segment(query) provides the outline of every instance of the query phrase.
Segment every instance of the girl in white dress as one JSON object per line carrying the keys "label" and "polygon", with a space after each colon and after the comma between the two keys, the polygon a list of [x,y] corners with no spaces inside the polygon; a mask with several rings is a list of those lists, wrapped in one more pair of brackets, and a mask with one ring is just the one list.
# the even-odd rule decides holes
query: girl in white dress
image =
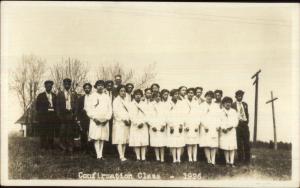
{"label": "girl in white dress", "polygon": [[146,157],[146,148],[149,144],[149,138],[148,127],[146,124],[145,105],[145,103],[141,101],[141,96],[142,98],[143,94],[142,90],[138,89],[134,91],[133,95],[134,99],[131,105],[130,112],[132,123],[130,129],[129,146],[134,148],[138,162],[140,160],[145,161]]}
{"label": "girl in white dress", "polygon": [[154,112],[153,117],[152,124],[150,124],[151,129],[149,130],[150,134],[150,146],[153,147],[154,147],[156,157],[156,161],[164,162],[164,148],[166,145],[166,122],[164,105],[160,100],[160,95],[157,95],[153,102]]}
{"label": "girl in white dress", "polygon": [[170,94],[171,94],[172,98],[172,106],[168,116],[167,125],[167,131],[168,147],[170,148],[173,158],[173,163],[177,163],[176,162],[180,163],[181,161],[181,152],[185,144],[183,129],[184,120],[182,114],[182,110],[184,105],[183,101],[182,101],[178,99],[179,95],[178,91],[177,89],[173,89]]}
{"label": "girl in white dress", "polygon": [[238,115],[235,109],[231,108],[231,107],[233,100],[229,97],[224,97],[222,101],[223,109],[222,107],[221,117],[221,121],[220,148],[224,150],[225,158],[226,162],[226,166],[229,166],[234,167],[234,154],[237,147],[236,132],[236,128],[238,124]]}
{"label": "girl in white dress", "polygon": [[204,148],[205,155],[207,159],[208,164],[215,166],[215,159],[216,151],[218,147],[218,133],[221,122],[220,113],[220,108],[217,104],[212,102],[212,97],[213,99],[214,94],[212,91],[208,91],[205,95],[206,101],[201,104],[200,107],[200,112],[199,116],[201,117],[200,120],[201,124],[200,133],[200,141],[199,146]]}
{"label": "girl in white dress", "polygon": [[121,161],[126,161],[125,154],[126,144],[130,143],[129,142],[129,132],[131,123],[130,116],[130,111],[129,113],[130,106],[126,100],[125,101],[126,93],[126,89],[124,85],[120,85],[118,88],[118,96],[114,99],[113,104],[113,125],[112,140],[112,144],[116,144],[119,155]]}
{"label": "girl in white dress", "polygon": [[197,160],[197,151],[199,140],[200,125],[199,114],[199,105],[198,101],[194,100],[193,101],[194,94],[195,92],[193,88],[189,88],[187,91],[187,99],[184,100],[185,104],[182,116],[186,117],[185,118],[184,133],[185,139],[185,143],[187,146],[187,150],[188,154],[189,162],[196,162]]}
{"label": "girl in white dress", "polygon": [[90,119],[89,131],[89,135],[88,133],[89,140],[93,140],[95,149],[96,150],[97,158],[103,160],[103,155],[102,157],[104,142],[109,140],[109,121],[112,115],[112,108],[109,96],[104,93],[104,88],[105,82],[102,80],[98,80],[95,85],[94,87],[95,87],[97,91],[91,95],[91,97],[88,102],[87,114],[91,120]]}

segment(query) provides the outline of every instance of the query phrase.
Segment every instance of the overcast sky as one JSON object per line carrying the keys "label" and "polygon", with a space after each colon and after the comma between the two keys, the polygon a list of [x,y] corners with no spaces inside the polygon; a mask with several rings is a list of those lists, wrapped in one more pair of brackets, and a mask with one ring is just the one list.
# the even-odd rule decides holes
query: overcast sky
{"label": "overcast sky", "polygon": [[[208,90],[220,89],[224,90],[224,95],[233,97],[236,90],[241,89],[246,92],[244,99],[249,105],[251,139],[253,134],[254,100],[254,88],[251,77],[255,72],[261,69],[259,88],[258,140],[268,141],[273,138],[271,104],[266,105],[265,102],[270,99],[270,91],[273,90],[274,96],[280,98],[275,103],[276,121],[279,141],[292,141],[292,126],[298,126],[293,109],[295,109],[295,89],[292,75],[297,71],[292,62],[292,48],[293,14],[296,10],[293,5],[285,4],[270,5],[262,4],[225,4],[175,3],[136,3],[64,2],[3,2],[1,11],[2,23],[1,27],[2,65],[2,78],[10,71],[14,70],[20,61],[23,54],[34,54],[47,60],[48,67],[66,57],[77,58],[88,63],[91,70],[89,77],[95,81],[94,69],[100,64],[118,62],[138,71],[150,63],[156,62],[157,77],[156,81],[164,88],[170,89],[182,85],[189,87],[200,86],[204,87],[204,92]],[[22,114],[15,97],[2,96],[6,113],[1,117],[6,118],[5,123],[11,124]],[[7,79],[3,79],[2,92],[7,92]]]}

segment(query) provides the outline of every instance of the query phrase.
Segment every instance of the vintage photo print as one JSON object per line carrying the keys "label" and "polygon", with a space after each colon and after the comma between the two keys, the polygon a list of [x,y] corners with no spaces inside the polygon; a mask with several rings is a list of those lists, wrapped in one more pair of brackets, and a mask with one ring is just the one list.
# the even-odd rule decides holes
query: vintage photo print
{"label": "vintage photo print", "polygon": [[299,187],[299,3],[234,3],[158,2],[33,2],[1,1],[1,185],[62,186],[143,186],[217,187]]}

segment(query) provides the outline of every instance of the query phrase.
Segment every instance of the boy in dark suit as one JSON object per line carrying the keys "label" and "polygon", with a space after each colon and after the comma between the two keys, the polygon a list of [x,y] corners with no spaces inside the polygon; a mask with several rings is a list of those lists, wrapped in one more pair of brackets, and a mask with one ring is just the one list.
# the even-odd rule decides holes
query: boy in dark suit
{"label": "boy in dark suit", "polygon": [[57,113],[61,123],[60,130],[60,148],[65,151],[73,152],[73,148],[74,146],[73,144],[75,135],[76,127],[76,120],[75,122],[76,117],[77,97],[77,93],[73,91],[71,91],[71,79],[67,78],[66,77],[63,81],[63,83],[64,89],[57,94],[57,98],[56,102],[57,106]]}
{"label": "boy in dark suit", "polygon": [[56,96],[52,91],[53,81],[49,80],[48,80],[44,82],[45,90],[45,92],[40,93],[37,97],[36,104],[36,108],[37,112],[40,131],[40,146],[43,150],[44,149],[54,148],[54,138],[57,127],[59,122],[58,121],[56,113]]}
{"label": "boy in dark suit", "polygon": [[77,123],[80,125],[81,129],[80,133],[81,141],[81,149],[87,153],[91,153],[91,152],[93,149],[92,145],[91,147],[88,141],[88,133],[89,129],[90,119],[87,115],[86,108],[86,102],[87,98],[91,97],[92,85],[89,83],[85,83],[83,86],[83,87],[85,94],[82,96],[78,98],[76,117],[77,117]]}
{"label": "boy in dark suit", "polygon": [[249,118],[248,107],[247,103],[243,102],[243,97],[244,93],[242,90],[238,90],[235,94],[236,100],[237,101],[232,104],[232,108],[233,108],[238,111],[237,112],[239,117],[239,121],[238,126],[236,129],[237,139],[237,144],[238,150],[237,148],[238,157],[238,161],[247,164],[249,164],[250,160],[250,136],[248,124],[249,122]]}

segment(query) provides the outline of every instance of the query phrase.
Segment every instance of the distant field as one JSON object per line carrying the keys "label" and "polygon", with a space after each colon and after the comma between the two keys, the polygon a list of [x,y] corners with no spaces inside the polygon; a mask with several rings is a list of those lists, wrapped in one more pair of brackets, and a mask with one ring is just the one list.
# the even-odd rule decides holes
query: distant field
{"label": "distant field", "polygon": [[270,149],[252,148],[252,163],[248,166],[239,165],[235,168],[229,168],[222,165],[215,167],[209,167],[204,161],[203,155],[199,154],[199,158],[200,162],[194,163],[184,162],[180,164],[172,164],[170,155],[167,156],[167,162],[162,164],[153,161],[154,157],[152,149],[147,153],[147,157],[150,162],[141,164],[134,161],[134,155],[130,149],[127,154],[129,161],[123,164],[119,162],[116,153],[106,151],[105,156],[107,160],[104,162],[98,161],[89,155],[79,152],[75,152],[72,156],[64,153],[58,150],[44,151],[39,149],[39,142],[38,138],[32,137],[24,138],[13,135],[9,137],[9,179],[79,179],[79,172],[86,174],[95,172],[107,174],[119,174],[119,176],[126,174],[132,174],[133,179],[146,178],[145,174],[156,174],[155,178],[168,179],[187,179],[191,178],[212,179],[236,179],[291,180],[291,151],[281,150],[275,151]]}

